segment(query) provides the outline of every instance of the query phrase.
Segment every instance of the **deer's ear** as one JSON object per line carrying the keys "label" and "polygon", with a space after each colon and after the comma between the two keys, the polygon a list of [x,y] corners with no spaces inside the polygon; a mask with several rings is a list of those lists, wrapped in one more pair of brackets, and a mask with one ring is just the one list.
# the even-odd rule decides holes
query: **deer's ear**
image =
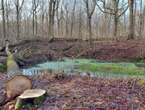
{"label": "deer's ear", "polygon": [[7,38],[5,41],[6,46],[7,45],[11,44],[10,43],[10,42]]}
{"label": "deer's ear", "polygon": [[13,54],[14,54],[18,53],[18,49],[17,48],[13,50]]}

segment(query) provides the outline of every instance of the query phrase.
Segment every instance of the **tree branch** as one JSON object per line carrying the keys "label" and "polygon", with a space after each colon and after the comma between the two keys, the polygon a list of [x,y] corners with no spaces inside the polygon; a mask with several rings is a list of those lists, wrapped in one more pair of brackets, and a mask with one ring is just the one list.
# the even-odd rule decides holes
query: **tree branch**
{"label": "tree branch", "polygon": [[115,13],[106,11],[101,8],[97,2],[96,4],[101,12],[109,14],[115,15]]}
{"label": "tree branch", "polygon": [[120,14],[119,13],[118,18],[122,16],[128,9],[128,5],[125,10]]}

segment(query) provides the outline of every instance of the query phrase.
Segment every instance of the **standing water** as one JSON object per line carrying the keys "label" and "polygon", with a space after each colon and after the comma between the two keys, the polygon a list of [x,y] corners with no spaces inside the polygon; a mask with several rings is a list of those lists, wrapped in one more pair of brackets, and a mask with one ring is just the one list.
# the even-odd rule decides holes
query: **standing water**
{"label": "standing water", "polygon": [[111,78],[113,77],[118,78],[126,78],[130,77],[145,78],[145,68],[143,67],[139,67],[137,66],[133,63],[119,62],[121,63],[104,62],[98,61],[91,59],[72,59],[64,58],[63,60],[59,61],[48,61],[44,63],[38,64],[32,67],[25,69],[23,69],[23,73],[27,75],[32,75],[41,73],[39,72],[45,70],[46,70],[54,72],[63,72],[67,74],[78,74],[78,73],[83,75],[89,73],[91,77],[92,76],[100,77]]}

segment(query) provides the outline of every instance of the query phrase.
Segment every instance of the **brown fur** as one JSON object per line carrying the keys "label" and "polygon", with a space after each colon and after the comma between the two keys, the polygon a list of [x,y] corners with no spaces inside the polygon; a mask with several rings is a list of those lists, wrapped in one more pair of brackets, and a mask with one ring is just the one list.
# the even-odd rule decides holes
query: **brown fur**
{"label": "brown fur", "polygon": [[9,100],[14,98],[18,96],[24,92],[25,90],[33,88],[32,87],[32,81],[26,76],[22,75],[18,75],[16,76],[15,76],[9,80],[7,81],[5,86],[7,99],[9,99]]}

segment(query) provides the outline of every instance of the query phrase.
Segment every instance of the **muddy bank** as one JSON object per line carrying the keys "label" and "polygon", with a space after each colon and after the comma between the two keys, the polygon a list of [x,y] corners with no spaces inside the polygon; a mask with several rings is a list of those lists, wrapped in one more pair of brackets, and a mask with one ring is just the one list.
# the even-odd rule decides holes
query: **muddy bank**
{"label": "muddy bank", "polygon": [[[125,79],[127,80],[119,79],[111,79],[91,78],[87,76],[86,77],[74,76],[54,77],[54,75],[50,75],[46,75],[36,76],[32,78],[34,88],[39,88],[47,90],[47,96],[45,101],[41,106],[37,107],[32,106],[34,110],[86,110],[126,110],[145,109],[145,88],[142,86],[138,85],[138,80],[134,79]],[[7,110],[6,108],[10,105],[12,109],[14,103],[13,103],[8,102],[5,106],[3,105],[2,107],[6,107],[5,110]],[[2,85],[2,80],[4,80],[5,79],[1,79],[0,85]],[[2,90],[1,88],[0,91]]]}
{"label": "muddy bank", "polygon": [[[145,57],[145,45],[144,41],[118,41],[120,42],[114,41],[95,41],[94,44],[93,48],[90,48],[87,41],[75,40],[55,39],[51,40],[26,40],[14,45],[10,45],[11,51],[17,50],[17,52],[15,55],[16,59],[21,66],[29,66],[36,63],[43,62],[47,60],[56,60],[60,59],[64,57],[68,57],[73,58],[80,57],[91,58],[99,60],[111,61],[122,60],[137,60],[144,59]],[[5,63],[6,55],[4,51],[4,48],[2,48],[0,52],[0,63]]]}

